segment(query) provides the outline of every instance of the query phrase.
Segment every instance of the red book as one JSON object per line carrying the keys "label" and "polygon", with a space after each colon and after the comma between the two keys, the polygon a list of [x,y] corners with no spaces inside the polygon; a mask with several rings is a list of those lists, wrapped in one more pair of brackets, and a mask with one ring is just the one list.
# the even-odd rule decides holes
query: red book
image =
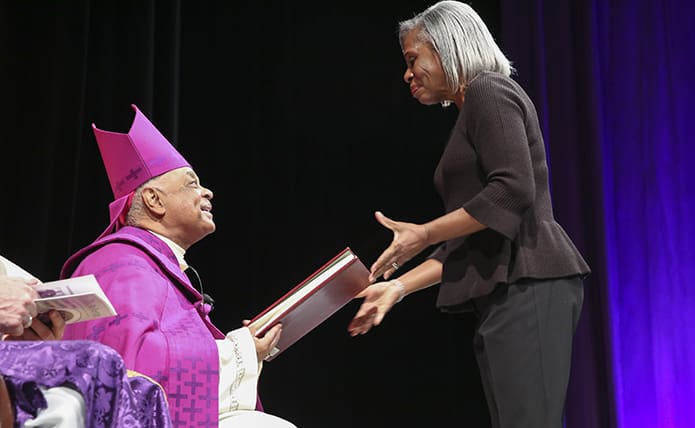
{"label": "red book", "polygon": [[369,285],[369,271],[359,259],[350,249],[346,248],[314,273],[296,286],[250,321],[250,326],[256,328],[256,335],[261,336],[276,324],[282,323],[282,333],[276,346],[264,360],[271,361],[297,341],[324,321],[345,305]]}

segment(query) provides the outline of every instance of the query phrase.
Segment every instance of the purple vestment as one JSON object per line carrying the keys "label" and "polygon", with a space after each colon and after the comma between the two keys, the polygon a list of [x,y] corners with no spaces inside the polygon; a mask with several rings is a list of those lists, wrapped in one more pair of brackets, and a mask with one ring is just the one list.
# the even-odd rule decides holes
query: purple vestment
{"label": "purple vestment", "polygon": [[218,399],[219,367],[218,349],[215,340],[226,337],[208,319],[209,306],[202,304],[202,296],[190,283],[167,244],[148,231],[133,227],[125,227],[112,234],[106,235],[73,255],[63,266],[61,278],[91,274],[95,276],[117,311],[118,316],[71,324],[66,327],[64,339],[90,339],[109,345],[121,354],[127,368],[149,376],[161,384],[167,395],[173,426],[218,426]]}
{"label": "purple vestment", "polygon": [[84,399],[86,408],[85,427],[111,427],[156,428],[172,426],[163,392],[158,385],[143,377],[128,377],[123,361],[117,352],[107,346],[91,341],[48,341],[26,342],[12,340],[0,342],[0,370],[12,395],[16,418],[16,424],[20,426],[48,405],[38,387],[49,388],[63,386],[78,390]]}

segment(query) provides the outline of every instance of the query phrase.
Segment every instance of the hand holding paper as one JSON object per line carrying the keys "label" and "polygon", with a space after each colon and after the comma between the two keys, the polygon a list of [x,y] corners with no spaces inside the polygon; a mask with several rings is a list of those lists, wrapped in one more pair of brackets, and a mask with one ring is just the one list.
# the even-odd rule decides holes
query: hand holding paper
{"label": "hand holding paper", "polygon": [[32,286],[36,281],[30,281],[15,277],[10,277],[2,276],[0,279],[0,334],[8,334],[13,336],[17,336],[23,334],[24,330],[30,326],[33,317],[37,315],[37,308],[34,300],[39,296]]}
{"label": "hand holding paper", "polygon": [[49,312],[40,314],[36,317],[33,318],[30,328],[25,328],[22,334],[18,336],[14,336],[9,339],[13,340],[31,341],[44,340],[58,340],[62,338],[64,333],[66,322],[58,311],[54,310],[50,310]]}
{"label": "hand holding paper", "polygon": [[[88,275],[79,277],[37,284],[34,288],[36,295],[32,296],[35,307],[32,317],[41,316],[36,314],[45,314],[52,310],[58,311],[67,324],[116,315],[115,310],[93,275]],[[38,281],[35,277],[17,265],[0,255],[0,262],[8,276],[22,278],[32,281]],[[53,321],[50,317],[44,315],[43,322]],[[54,334],[59,333],[54,328]]]}

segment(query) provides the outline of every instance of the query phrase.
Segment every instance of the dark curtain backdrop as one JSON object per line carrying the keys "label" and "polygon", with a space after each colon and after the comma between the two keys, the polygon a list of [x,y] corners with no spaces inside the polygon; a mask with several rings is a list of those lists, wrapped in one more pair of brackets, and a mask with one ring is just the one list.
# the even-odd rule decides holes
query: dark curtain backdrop
{"label": "dark curtain backdrop", "polygon": [[[411,98],[401,77],[404,70],[396,35],[396,23],[427,7],[431,1],[367,2],[281,2],[79,1],[52,4],[0,1],[0,163],[5,190],[0,219],[0,252],[46,280],[55,279],[65,258],[94,239],[106,227],[111,193],[90,127],[126,132],[132,118],[131,102],[137,104],[184,155],[215,194],[213,202],[218,231],[194,246],[187,255],[217,303],[211,317],[224,331],[238,327],[347,245],[369,265],[392,238],[373,218],[374,209],[406,221],[425,221],[441,214],[441,204],[431,185],[432,173],[457,112],[420,105]],[[578,333],[567,411],[567,427],[679,427],[692,425],[679,393],[693,391],[692,330],[683,326],[691,322],[692,293],[687,293],[692,246],[693,195],[682,163],[693,153],[688,133],[693,111],[693,84],[685,76],[692,68],[693,28],[675,0],[659,6],[646,2],[477,1],[472,2],[517,67],[519,80],[536,102],[547,141],[556,214],[595,270],[587,280],[586,301]],[[303,427],[488,426],[487,413],[471,348],[472,319],[449,319],[434,309],[435,288],[413,295],[392,310],[383,325],[368,335],[350,339],[345,329],[358,304],[353,302],[264,368],[260,389],[267,409]],[[686,381],[686,390],[674,387],[676,378]]]}

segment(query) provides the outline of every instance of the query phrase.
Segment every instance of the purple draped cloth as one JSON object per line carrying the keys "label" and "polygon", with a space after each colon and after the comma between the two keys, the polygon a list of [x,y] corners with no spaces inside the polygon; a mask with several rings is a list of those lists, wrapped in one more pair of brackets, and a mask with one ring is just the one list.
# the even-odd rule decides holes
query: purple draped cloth
{"label": "purple draped cloth", "polygon": [[16,415],[16,423],[20,425],[36,416],[38,411],[48,406],[39,387],[49,388],[61,386],[71,388],[81,393],[86,405],[85,427],[172,427],[164,392],[160,386],[145,377],[139,376],[129,377],[122,358],[116,351],[109,347],[93,341],[80,340],[76,341],[52,341],[38,342],[6,341],[0,342],[0,371],[9,389]]}

